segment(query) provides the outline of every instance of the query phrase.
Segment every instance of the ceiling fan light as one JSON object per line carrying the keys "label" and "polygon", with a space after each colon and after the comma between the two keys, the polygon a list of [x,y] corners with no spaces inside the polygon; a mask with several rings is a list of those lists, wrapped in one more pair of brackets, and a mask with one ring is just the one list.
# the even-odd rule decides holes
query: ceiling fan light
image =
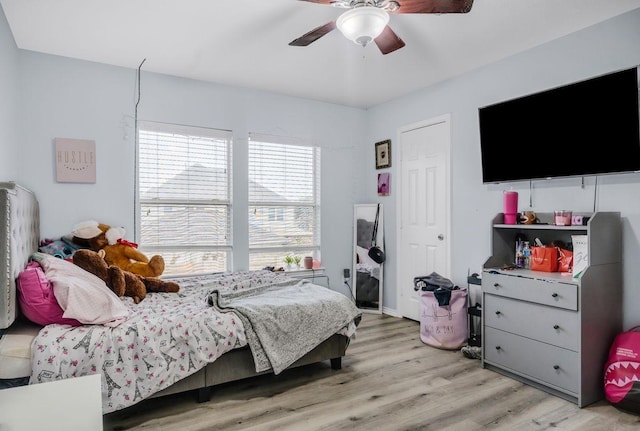
{"label": "ceiling fan light", "polygon": [[375,38],[380,35],[389,21],[389,16],[387,12],[379,8],[366,6],[367,7],[359,7],[349,10],[341,15],[336,21],[336,25],[345,37],[360,45],[365,46]]}

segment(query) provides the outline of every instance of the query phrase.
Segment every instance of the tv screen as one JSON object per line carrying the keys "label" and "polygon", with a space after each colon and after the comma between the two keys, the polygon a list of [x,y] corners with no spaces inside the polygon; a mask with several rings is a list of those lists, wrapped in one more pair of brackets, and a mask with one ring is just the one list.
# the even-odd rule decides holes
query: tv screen
{"label": "tv screen", "polygon": [[479,119],[483,183],[493,183],[561,177],[582,176],[640,171],[640,126],[638,80],[638,68],[632,68],[519,98],[479,108]]}

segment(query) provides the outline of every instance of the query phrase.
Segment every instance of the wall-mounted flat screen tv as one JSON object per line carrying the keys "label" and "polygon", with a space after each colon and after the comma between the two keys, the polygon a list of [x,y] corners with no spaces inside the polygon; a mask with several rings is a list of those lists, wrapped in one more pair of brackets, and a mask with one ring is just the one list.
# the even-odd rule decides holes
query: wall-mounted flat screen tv
{"label": "wall-mounted flat screen tv", "polygon": [[483,183],[493,183],[563,177],[586,176],[640,171],[640,122],[638,68],[631,68],[519,98],[479,108],[479,121]]}

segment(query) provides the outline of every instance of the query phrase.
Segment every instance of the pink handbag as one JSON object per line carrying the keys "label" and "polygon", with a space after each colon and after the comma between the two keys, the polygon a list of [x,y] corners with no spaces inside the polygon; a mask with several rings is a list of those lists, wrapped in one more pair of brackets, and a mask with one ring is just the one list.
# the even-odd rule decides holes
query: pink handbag
{"label": "pink handbag", "polygon": [[635,326],[624,332],[618,334],[610,347],[608,359],[604,368],[604,393],[607,400],[614,406],[623,410],[635,413],[640,413],[640,326]]}
{"label": "pink handbag", "polygon": [[[466,344],[468,337],[468,315],[467,288],[449,289],[442,288],[432,291],[420,291],[420,298],[420,336],[423,343],[440,349],[458,349]],[[446,297],[450,292],[450,296],[446,302]]]}

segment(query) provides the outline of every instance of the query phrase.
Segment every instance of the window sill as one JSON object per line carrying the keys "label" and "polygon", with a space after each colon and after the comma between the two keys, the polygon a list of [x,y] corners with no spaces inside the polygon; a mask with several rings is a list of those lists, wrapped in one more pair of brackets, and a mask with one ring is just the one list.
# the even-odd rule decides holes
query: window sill
{"label": "window sill", "polygon": [[285,274],[293,278],[298,279],[308,279],[314,283],[318,280],[315,279],[324,279],[326,283],[325,287],[328,287],[329,283],[329,279],[325,272],[325,268],[321,268],[307,269],[302,268],[290,269],[284,271]]}

